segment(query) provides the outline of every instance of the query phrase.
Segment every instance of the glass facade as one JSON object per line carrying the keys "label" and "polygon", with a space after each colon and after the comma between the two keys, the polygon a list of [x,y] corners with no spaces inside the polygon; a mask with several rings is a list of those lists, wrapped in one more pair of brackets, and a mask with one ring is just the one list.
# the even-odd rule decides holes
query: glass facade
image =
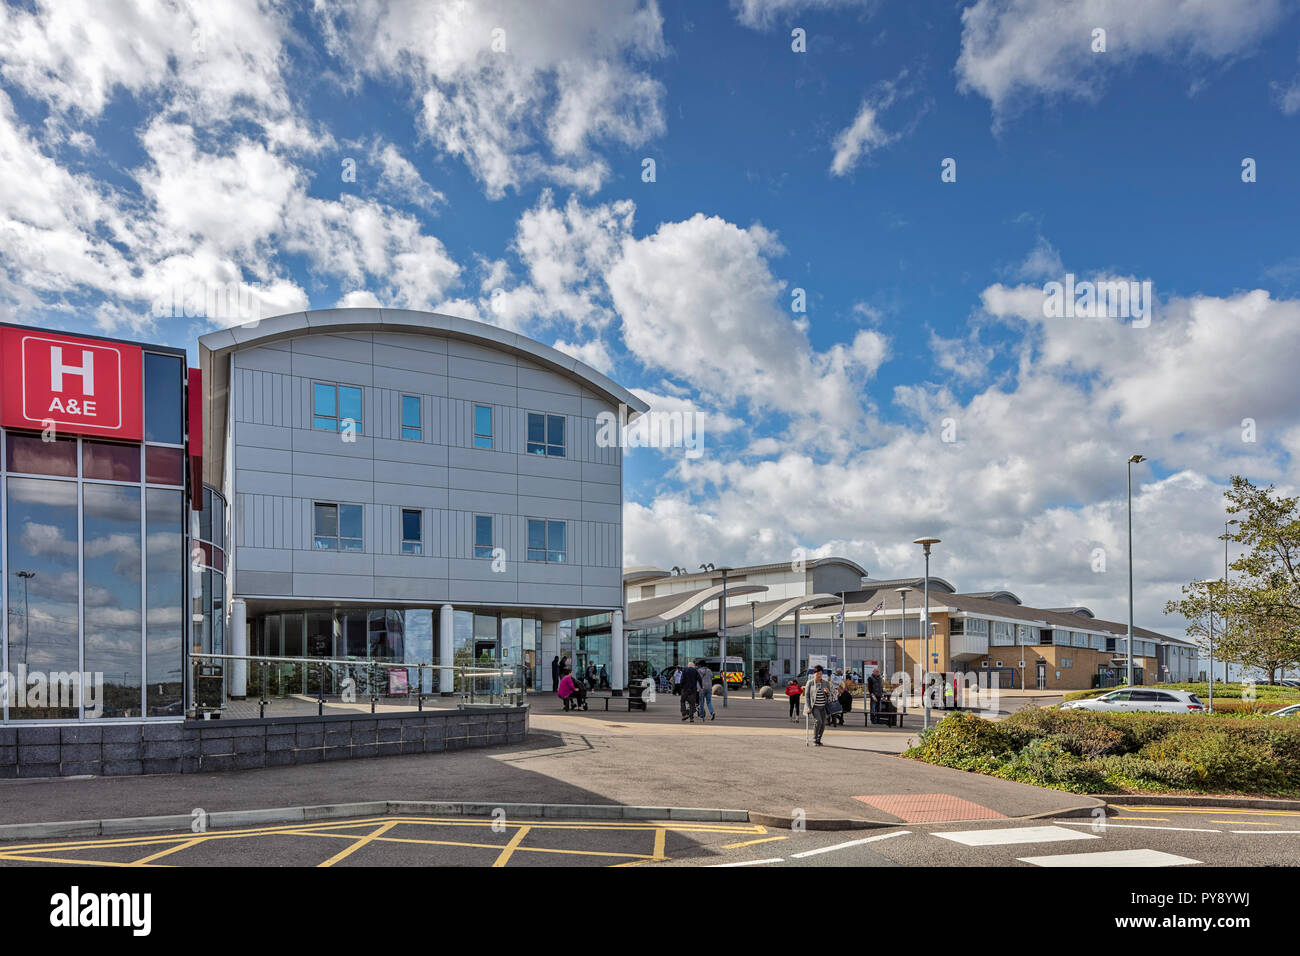
{"label": "glass facade", "polygon": [[0,432],[0,521],[5,529],[0,556],[3,638],[0,642],[0,672],[7,676],[0,721],[80,720],[90,721],[184,716],[186,517],[184,454],[185,361],[178,355],[144,351],[144,443],[127,443],[14,430]]}

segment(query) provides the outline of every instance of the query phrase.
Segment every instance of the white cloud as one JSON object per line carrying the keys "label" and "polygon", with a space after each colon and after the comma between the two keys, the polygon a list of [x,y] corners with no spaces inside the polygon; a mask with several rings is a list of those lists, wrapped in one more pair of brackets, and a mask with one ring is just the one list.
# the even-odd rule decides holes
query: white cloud
{"label": "white cloud", "polygon": [[[1117,69],[1145,56],[1196,62],[1221,61],[1247,52],[1282,19],[1286,10],[1281,0],[1243,0],[1228,4],[1190,0],[1093,0],[1065,4],[1055,0],[978,0],[962,12],[962,44],[956,67],[960,90],[976,92],[990,100],[996,117],[1001,117],[1035,96],[1094,99]],[[1093,29],[1106,30],[1106,53],[1093,53]]]}
{"label": "white cloud", "polygon": [[592,193],[609,177],[608,165],[595,151],[596,145],[640,146],[664,131],[663,88],[642,66],[666,53],[657,3],[638,0],[538,0],[528,3],[492,0],[471,4],[442,0],[420,3],[390,3],[379,0],[359,0],[346,6],[316,5],[331,50],[349,63],[357,75],[399,77],[409,84],[421,107],[420,128],[441,151],[463,159],[493,199],[538,179]]}
{"label": "white cloud", "polygon": [[830,171],[834,176],[843,176],[852,170],[862,158],[874,151],[893,142],[896,136],[884,130],[879,124],[879,111],[883,106],[864,100],[852,123],[835,137],[833,144],[834,150]]}
{"label": "white cloud", "polygon": [[581,344],[575,344],[562,340],[555,341],[551,346],[555,349],[578,360],[604,374],[612,375],[614,360],[604,342],[597,337]]}
{"label": "white cloud", "polygon": [[731,0],[731,5],[739,22],[752,29],[765,29],[779,22],[809,11],[819,11],[859,9],[868,10],[876,6],[876,0]]}

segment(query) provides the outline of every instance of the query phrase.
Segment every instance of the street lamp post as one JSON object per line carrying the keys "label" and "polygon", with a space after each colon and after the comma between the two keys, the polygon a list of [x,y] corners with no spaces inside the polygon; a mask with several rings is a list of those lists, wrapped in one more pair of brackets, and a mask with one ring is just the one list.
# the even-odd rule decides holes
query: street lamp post
{"label": "street lamp post", "polygon": [[841,654],[840,665],[844,672],[846,679],[848,674],[845,617],[845,592],[840,592],[841,600],[841,609],[838,620],[841,637]]}
{"label": "street lamp post", "polygon": [[[1223,580],[1225,587],[1225,599],[1229,577],[1229,527],[1235,525],[1240,525],[1237,519],[1225,520],[1224,547],[1224,575]],[[1221,630],[1226,637],[1227,624],[1226,609],[1226,600],[1225,603],[1225,611],[1222,617],[1222,626]],[[1225,684],[1228,680],[1228,664],[1225,660]]]}
{"label": "street lamp post", "polygon": [[930,604],[928,595],[929,583],[929,562],[932,545],[940,543],[940,539],[936,537],[922,537],[914,540],[915,544],[920,544],[923,548],[925,559],[925,575],[923,583],[924,589],[924,644],[925,664],[922,671],[923,677],[923,727],[928,730],[930,721],[930,702],[928,690],[928,671],[930,664]]}
{"label": "street lamp post", "polygon": [[1127,639],[1126,683],[1131,688],[1133,684],[1133,621],[1134,615],[1133,578],[1132,497],[1132,487],[1131,470],[1132,464],[1140,463],[1146,460],[1143,456],[1135,454],[1128,461],[1128,563],[1129,613]]}
{"label": "street lamp post", "polygon": [[1213,587],[1214,581],[1207,582],[1210,603],[1209,608],[1209,670],[1208,693],[1209,700],[1208,709],[1212,714],[1214,703],[1214,646]]}
{"label": "street lamp post", "polygon": [[[726,567],[716,569],[710,568],[721,574],[723,592],[722,590],[719,617],[719,635],[720,665],[722,673],[721,685],[723,690],[722,699],[724,709],[728,707],[727,652],[727,642],[726,638],[727,576],[731,569]],[[713,693],[710,687],[707,692]]]}
{"label": "street lamp post", "polygon": [[749,646],[749,681],[751,688],[751,699],[755,699],[755,685],[754,656],[755,634],[756,601],[751,601],[751,630]]}
{"label": "street lamp post", "polygon": [[[901,613],[900,638],[900,643],[904,660],[906,653],[906,605],[907,595],[912,589],[908,587],[901,587],[894,590],[900,595],[902,608]],[[881,664],[883,669],[885,659],[885,642],[883,636],[886,627],[882,624],[882,659]],[[882,671],[882,681],[883,679],[883,670]]]}

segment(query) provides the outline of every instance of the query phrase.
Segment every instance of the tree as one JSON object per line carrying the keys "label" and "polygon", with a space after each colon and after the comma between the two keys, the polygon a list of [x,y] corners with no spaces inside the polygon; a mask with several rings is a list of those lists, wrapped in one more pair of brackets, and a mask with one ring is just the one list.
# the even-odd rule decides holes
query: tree
{"label": "tree", "polygon": [[1300,659],[1300,498],[1275,495],[1273,486],[1258,488],[1240,476],[1233,476],[1229,490],[1225,492],[1228,514],[1238,517],[1236,529],[1225,537],[1243,546],[1244,551],[1230,566],[1229,581],[1194,582],[1183,587],[1181,600],[1167,602],[1164,612],[1181,614],[1188,622],[1186,631],[1202,648],[1208,647],[1209,619],[1212,614],[1216,621],[1215,657],[1266,671],[1273,682],[1279,670],[1295,666]]}

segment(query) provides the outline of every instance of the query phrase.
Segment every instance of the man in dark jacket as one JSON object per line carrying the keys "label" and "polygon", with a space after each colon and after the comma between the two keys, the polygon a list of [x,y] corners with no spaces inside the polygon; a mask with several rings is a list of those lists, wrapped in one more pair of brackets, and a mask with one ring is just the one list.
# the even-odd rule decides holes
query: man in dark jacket
{"label": "man in dark jacket", "polygon": [[882,698],[883,698],[883,682],[878,668],[874,668],[871,675],[867,678],[867,689],[870,699],[870,710],[873,715],[879,712]]}
{"label": "man in dark jacket", "polygon": [[697,666],[688,666],[682,668],[680,691],[681,708],[683,721],[688,720],[693,723],[695,719],[695,712],[699,703],[699,693],[701,682],[701,676]]}

